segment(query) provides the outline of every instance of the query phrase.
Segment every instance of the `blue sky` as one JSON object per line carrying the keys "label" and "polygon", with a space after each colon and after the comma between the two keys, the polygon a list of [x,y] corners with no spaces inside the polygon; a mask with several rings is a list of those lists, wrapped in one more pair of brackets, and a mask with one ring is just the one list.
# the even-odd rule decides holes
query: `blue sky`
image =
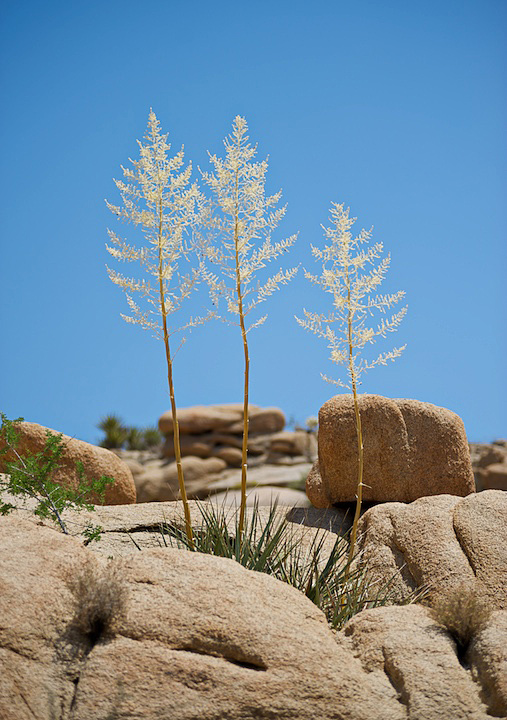
{"label": "blue sky", "polygon": [[[374,225],[374,236],[393,257],[383,291],[406,290],[409,312],[401,327],[378,351],[406,342],[407,350],[394,364],[365,373],[361,390],[393,397],[409,397],[450,408],[462,417],[470,440],[486,441],[507,434],[505,378],[507,181],[506,150],[507,6],[503,0],[341,1],[311,3],[261,0],[254,3],[161,1],[15,2],[4,0],[1,21],[1,237],[0,290],[3,351],[0,356],[0,410],[95,443],[101,436],[95,425],[104,414],[115,412],[131,425],[152,425],[169,406],[162,344],[119,318],[126,308],[123,293],[107,278],[106,228],[115,224],[103,200],[119,200],[112,179],[137,151],[136,139],[143,136],[151,106],[177,151],[184,144],[187,159],[208,170],[207,150],[221,154],[235,114],[245,115],[260,158],[269,155],[268,191],[282,190],[288,209],[276,240],[300,232],[290,260],[314,270],[308,244],[320,244],[331,201],[344,202],[358,218],[356,230]],[[278,406],[301,423],[336,392],[319,377],[321,372],[343,378],[343,370],[328,363],[325,343],[300,329],[292,317],[303,309],[326,310],[326,296],[311,288],[301,274],[267,304],[268,322],[251,335],[251,401]],[[176,400],[180,406],[241,401],[243,379],[241,339],[236,328],[214,322],[192,334],[175,359]],[[189,310],[199,309],[207,300],[199,294]]]}

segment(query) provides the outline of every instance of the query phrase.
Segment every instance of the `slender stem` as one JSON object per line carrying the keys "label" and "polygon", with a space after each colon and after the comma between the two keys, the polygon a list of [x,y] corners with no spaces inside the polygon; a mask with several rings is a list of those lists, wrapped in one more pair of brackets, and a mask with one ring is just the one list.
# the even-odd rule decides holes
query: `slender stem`
{"label": "slender stem", "polygon": [[160,198],[158,204],[159,221],[158,226],[158,271],[160,304],[162,317],[164,341],[168,373],[168,380],[173,426],[173,438],[179,488],[184,510],[186,533],[190,547],[194,550],[194,545],[190,512],[186,491],[181,460],[181,454],[179,430],[179,425],[177,417],[172,370],[172,361],[169,343],[169,336],[167,326],[167,314],[165,302],[165,296],[163,280],[163,266],[162,243],[163,234],[162,219],[162,199]]}
{"label": "slender stem", "polygon": [[351,307],[351,300],[350,281],[347,269],[346,276],[348,311],[347,331],[348,335],[349,357],[349,371],[352,383],[358,450],[358,477],[356,495],[356,508],[351,533],[346,571],[345,576],[347,580],[354,553],[357,535],[357,530],[362,504],[363,473],[364,459],[361,418],[359,410],[357,391],[357,384],[353,353],[352,327],[353,315]]}
{"label": "slender stem", "polygon": [[243,533],[246,505],[247,467],[248,439],[249,421],[248,413],[249,391],[249,355],[247,337],[245,326],[241,283],[240,264],[239,241],[239,168],[237,168],[235,175],[235,214],[234,235],[236,270],[236,289],[238,301],[238,308],[243,344],[245,366],[244,373],[244,397],[243,420],[242,463],[241,490],[240,515],[238,529],[240,541]]}

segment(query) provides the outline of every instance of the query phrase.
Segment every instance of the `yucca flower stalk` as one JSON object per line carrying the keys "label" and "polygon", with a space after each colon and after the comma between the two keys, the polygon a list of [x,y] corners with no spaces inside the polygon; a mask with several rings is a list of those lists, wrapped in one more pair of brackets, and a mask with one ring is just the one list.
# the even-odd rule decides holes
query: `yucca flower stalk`
{"label": "yucca flower stalk", "polygon": [[[329,244],[320,249],[312,245],[312,254],[322,265],[322,272],[318,277],[305,270],[305,277],[331,295],[333,309],[328,315],[303,310],[304,319],[296,318],[297,322],[304,328],[327,341],[332,362],[347,367],[348,383],[321,375],[327,382],[352,390],[355,414],[358,454],[358,475],[355,514],[351,532],[348,559],[348,568],[353,560],[357,534],[357,528],[362,505],[364,456],[362,427],[357,392],[362,373],[380,364],[384,365],[400,356],[405,346],[381,353],[373,361],[360,357],[367,344],[373,343],[378,336],[385,338],[387,332],[396,331],[408,308],[403,308],[388,319],[382,318],[375,328],[366,323],[376,310],[383,314],[405,296],[403,290],[389,295],[372,295],[384,279],[390,264],[390,254],[380,260],[384,244],[378,243],[362,249],[371,240],[372,232],[363,230],[354,238],[350,230],[356,219],[349,217],[349,208],[345,209],[343,204],[332,203],[330,220],[333,226],[327,228],[322,226]],[[339,330],[335,332],[334,325],[339,325]]]}
{"label": "yucca flower stalk", "polygon": [[242,452],[242,467],[239,533],[243,534],[246,500],[248,433],[249,371],[250,363],[247,334],[266,320],[266,315],[247,325],[247,316],[283,284],[288,283],[297,272],[297,268],[281,270],[262,283],[256,281],[256,275],[267,263],[289,249],[296,240],[296,234],[282,241],[273,243],[270,237],[286,213],[286,206],[278,207],[282,191],[268,197],[264,191],[268,161],[255,162],[256,148],[248,142],[246,120],[238,115],[233,122],[232,133],[225,140],[225,160],[210,154],[214,172],[203,172],[201,176],[212,192],[213,199],[207,207],[205,254],[209,262],[217,266],[221,277],[205,268],[203,275],[209,286],[213,306],[218,307],[223,300],[233,323],[240,328],[244,355],[244,414]]}
{"label": "yucca flower stalk", "polygon": [[[196,208],[199,192],[196,184],[190,184],[192,164],[183,169],[184,159],[183,147],[173,158],[168,155],[171,145],[167,141],[168,134],[163,135],[155,114],[151,109],[144,143],[139,140],[140,160],[130,160],[132,168],[122,168],[125,180],[114,180],[123,201],[123,207],[118,207],[106,201],[108,208],[120,219],[140,227],[146,244],[140,249],[127,243],[114,232],[108,229],[111,245],[106,245],[108,252],[117,260],[125,262],[139,262],[144,271],[155,278],[154,286],[146,279],[137,280],[123,275],[108,267],[109,278],[125,291],[131,315],[121,315],[127,322],[139,324],[145,329],[153,331],[156,337],[163,338],[166,358],[173,425],[174,447],[180,493],[184,508],[187,538],[193,545],[190,513],[184,481],[173,377],[173,356],[170,345],[170,337],[174,334],[202,323],[203,318],[191,318],[182,326],[170,327],[168,317],[179,311],[183,302],[188,298],[198,282],[199,269],[190,267],[186,275],[179,275],[179,265],[189,259],[191,231],[197,221]],[[138,293],[145,304],[144,310],[133,300],[132,293]]]}

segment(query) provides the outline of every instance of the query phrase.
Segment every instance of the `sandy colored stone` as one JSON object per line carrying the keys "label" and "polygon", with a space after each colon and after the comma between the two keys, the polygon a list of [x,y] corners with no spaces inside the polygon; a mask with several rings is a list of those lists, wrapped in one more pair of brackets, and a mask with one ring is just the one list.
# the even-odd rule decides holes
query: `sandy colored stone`
{"label": "sandy colored stone", "polygon": [[[92,638],[80,630],[68,579],[87,563],[100,569],[108,561],[73,538],[33,522],[0,517],[0,717],[4,720],[101,720],[114,716],[118,720],[141,717],[145,720],[277,720],[475,720],[506,716],[507,612],[494,612],[485,627],[474,637],[463,662],[450,635],[422,605],[378,608],[356,615],[340,633],[332,633],[319,609],[295,589],[265,574],[248,571],[232,560],[167,548],[136,551],[116,562],[128,592],[127,603],[114,631]],[[139,528],[161,505],[98,507],[96,513],[105,519],[105,534],[140,511]],[[318,525],[325,514],[311,508],[294,508],[291,514],[304,513]]]}
{"label": "sandy colored stone", "polygon": [[[243,404],[224,404],[222,405],[200,406],[195,406],[187,408],[178,408],[177,413],[178,421],[181,434],[197,434],[228,427],[241,420],[243,415]],[[173,433],[173,425],[171,412],[167,411],[159,418],[159,429],[162,434],[168,435]],[[249,405],[250,414],[257,410],[257,406]]]}
{"label": "sandy colored stone", "polygon": [[[251,507],[257,504],[260,506],[268,506],[272,505],[276,502],[279,506],[298,507],[307,507],[311,504],[304,492],[288,488],[267,486],[261,486],[247,490],[247,506]],[[224,504],[239,507],[241,500],[241,491],[237,490],[214,494],[208,499],[221,505]]]}
{"label": "sandy colored stone", "polygon": [[[122,571],[128,590],[128,603],[114,634],[90,639],[73,626],[74,611],[71,594],[65,580],[70,568],[77,568],[94,553],[66,536],[34,524],[9,518],[0,520],[0,577],[2,581],[0,639],[0,718],[53,720],[57,708],[60,720],[101,720],[114,716],[118,720],[142,716],[143,720],[253,720],[257,718],[291,718],[299,720],[363,720],[366,716],[384,720],[404,720],[406,714],[387,678],[368,675],[346,647],[340,647],[318,608],[295,589],[264,574],[248,571],[232,560],[171,549],[145,550],[122,560]],[[23,592],[28,593],[23,603],[13,601]]]}
{"label": "sandy colored stone", "polygon": [[242,463],[242,452],[239,448],[231,447],[219,447],[214,449],[213,456],[222,460],[230,467],[241,467]]}
{"label": "sandy colored stone", "polygon": [[[76,470],[76,463],[82,462],[85,474],[89,479],[97,479],[104,475],[114,478],[115,482],[106,489],[104,504],[109,505],[136,503],[136,490],[132,473],[128,466],[111,451],[62,434],[65,449],[59,461],[60,467],[55,470],[51,478],[55,482],[66,487],[77,488],[79,480]],[[15,425],[19,440],[16,450],[20,455],[37,453],[43,450],[45,445],[47,428],[35,423],[23,422]],[[0,457],[0,472],[4,472],[6,462],[14,460],[14,455],[10,452]],[[52,434],[60,434],[55,431],[51,429]],[[98,502],[98,498],[94,498],[94,503]]]}
{"label": "sandy colored stone", "polygon": [[[249,411],[249,433],[273,433],[283,430],[285,423],[285,415],[279,408],[271,407],[266,408],[255,408]],[[228,432],[235,433],[240,433],[243,429],[243,419],[241,415],[241,420],[235,423],[228,428]]]}
{"label": "sandy colored stone", "polygon": [[507,608],[507,496],[501,491],[486,491],[466,498],[444,495],[421,498],[407,505],[399,503],[385,503],[369,509],[359,522],[359,547],[362,551],[362,563],[368,566],[368,571],[382,583],[390,582],[393,590],[400,597],[406,597],[414,590],[426,588],[433,599],[440,597],[461,585],[474,589],[495,608]]}
{"label": "sandy colored stone", "polygon": [[476,678],[482,688],[483,696],[491,714],[495,717],[507,717],[507,610],[500,610],[492,614],[485,628],[480,631],[473,639],[468,650],[467,659],[471,663],[472,676]]}
{"label": "sandy colored stone", "polygon": [[494,489],[507,491],[507,462],[495,463],[489,465],[482,470],[480,474],[483,490]]}
{"label": "sandy colored stone", "polygon": [[138,461],[133,458],[126,457],[128,458],[122,458],[122,460],[129,468],[133,476],[134,477],[141,474],[145,472],[145,466]]}
{"label": "sandy colored stone", "polygon": [[[178,499],[179,489],[177,466],[176,461],[161,467],[147,469],[142,475],[138,475],[135,479],[139,503],[159,501],[172,501]],[[218,458],[201,458],[189,456],[182,458],[182,466],[185,483],[189,483],[202,480],[208,476],[212,479],[219,473],[226,468],[226,462]]]}
{"label": "sandy colored stone", "polygon": [[284,455],[303,456],[307,458],[314,459],[317,454],[317,439],[315,433],[308,433],[304,431],[282,431],[271,436],[269,448],[271,453],[279,453]]}
{"label": "sandy colored stone", "polygon": [[470,673],[460,663],[452,637],[435,622],[427,608],[417,605],[401,607],[388,607],[369,610],[357,615],[348,622],[338,640],[344,636],[350,641],[354,654],[362,662],[363,668],[373,676],[388,677],[405,705],[409,720],[446,720],[485,719],[489,716],[480,694],[481,686],[475,683]]}
{"label": "sandy colored stone", "polygon": [[[445,493],[465,496],[475,491],[475,487],[468,446],[463,424],[460,418],[449,410],[413,400],[384,398],[376,395],[360,395],[359,400],[362,426],[364,453],[363,497],[365,501],[387,502],[391,501],[410,502],[420,497]],[[358,463],[357,437],[353,399],[351,395],[338,395],[324,404],[319,412],[318,461],[310,478],[308,492],[323,507],[327,504],[354,501],[356,495]]]}
{"label": "sandy colored stone", "polygon": [[[207,458],[213,453],[214,443],[210,440],[211,432],[198,435],[180,435],[180,449],[182,456],[186,456],[191,455],[196,457]],[[162,447],[162,456],[168,458],[175,458],[174,441],[173,436],[170,434]]]}

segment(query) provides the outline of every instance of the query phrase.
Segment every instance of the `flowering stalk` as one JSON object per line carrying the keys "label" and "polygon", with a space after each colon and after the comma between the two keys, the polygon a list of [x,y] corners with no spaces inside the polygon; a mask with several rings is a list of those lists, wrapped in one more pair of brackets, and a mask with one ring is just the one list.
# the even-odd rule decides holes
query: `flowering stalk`
{"label": "flowering stalk", "polygon": [[202,272],[209,286],[212,302],[217,307],[223,299],[229,314],[233,317],[232,323],[240,328],[244,354],[244,396],[241,494],[239,526],[239,537],[243,535],[246,502],[248,434],[249,371],[250,365],[247,334],[266,320],[266,314],[247,327],[246,319],[248,314],[282,285],[288,283],[297,272],[297,268],[281,270],[262,284],[254,283],[256,273],[270,261],[289,249],[296,239],[295,235],[276,243],[271,243],[271,235],[285,214],[286,207],[277,208],[282,192],[269,196],[265,195],[265,177],[268,166],[267,161],[253,162],[257,150],[248,143],[247,124],[244,118],[237,116],[234,121],[232,134],[224,141],[226,156],[223,160],[213,155],[209,156],[215,173],[202,173],[203,179],[212,191],[213,201],[208,204],[206,227],[208,236],[203,248],[209,262],[219,267],[222,278],[206,269]]}
{"label": "flowering stalk", "polygon": [[[359,356],[367,344],[373,343],[378,336],[385,338],[387,332],[396,331],[407,310],[406,306],[386,320],[382,318],[377,327],[368,326],[366,322],[376,309],[383,314],[404,297],[405,293],[400,291],[390,295],[371,295],[384,279],[390,264],[390,255],[376,263],[384,249],[382,243],[376,243],[366,249],[361,248],[371,240],[371,231],[362,230],[355,239],[349,231],[356,219],[349,217],[349,210],[342,205],[333,202],[331,212],[332,227],[323,227],[326,237],[331,242],[322,249],[312,246],[312,255],[322,263],[322,274],[317,276],[305,271],[305,277],[331,295],[333,309],[328,315],[315,313],[304,310],[304,319],[296,318],[297,322],[304,328],[326,340],[331,351],[330,358],[334,363],[346,365],[349,384],[321,375],[326,381],[352,390],[354,406],[358,452],[358,473],[355,514],[351,533],[348,558],[349,569],[353,558],[357,536],[357,528],[362,505],[364,456],[362,428],[357,389],[362,372],[380,364],[384,365],[400,356],[405,346],[381,353],[373,360],[368,361]],[[333,327],[336,323],[341,327],[337,333]]]}
{"label": "flowering stalk", "polygon": [[[179,264],[188,259],[189,247],[187,236],[196,222],[196,203],[200,197],[196,184],[189,186],[192,169],[191,164],[181,171],[184,155],[183,149],[172,157],[167,156],[171,146],[167,141],[167,135],[163,135],[154,112],[150,111],[145,143],[139,142],[140,160],[131,161],[133,168],[122,168],[126,181],[114,180],[123,200],[123,208],[107,203],[110,210],[119,218],[140,227],[146,242],[141,249],[127,243],[110,230],[108,232],[112,245],[106,245],[108,251],[116,260],[128,262],[138,261],[148,274],[156,279],[153,287],[149,281],[130,279],[107,267],[110,279],[125,291],[128,305],[132,315],[121,315],[127,322],[139,324],[163,339],[166,359],[173,426],[174,447],[180,493],[184,508],[186,532],[189,543],[193,547],[191,520],[183,473],[173,377],[173,356],[170,346],[170,335],[199,325],[204,318],[191,318],[182,326],[170,329],[167,317],[179,311],[184,300],[188,298],[197,283],[199,270],[194,268],[185,275],[179,275]],[[134,292],[139,293],[146,306],[144,310],[132,298]]]}

